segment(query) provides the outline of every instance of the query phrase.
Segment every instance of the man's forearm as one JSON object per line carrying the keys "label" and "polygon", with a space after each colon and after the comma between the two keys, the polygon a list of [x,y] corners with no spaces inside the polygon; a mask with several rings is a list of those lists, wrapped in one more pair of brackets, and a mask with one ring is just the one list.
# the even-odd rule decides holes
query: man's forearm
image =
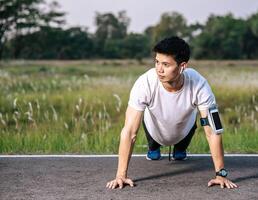
{"label": "man's forearm", "polygon": [[214,165],[215,169],[215,171],[219,171],[220,169],[224,168],[224,152],[222,142],[222,135],[217,135],[213,133],[209,133],[211,134],[205,134],[209,136],[206,136],[209,144],[210,150]]}
{"label": "man's forearm", "polygon": [[128,167],[132,152],[136,137],[136,134],[130,132],[124,128],[123,128],[121,133],[119,149],[119,157],[118,164],[117,177],[127,177],[127,173]]}

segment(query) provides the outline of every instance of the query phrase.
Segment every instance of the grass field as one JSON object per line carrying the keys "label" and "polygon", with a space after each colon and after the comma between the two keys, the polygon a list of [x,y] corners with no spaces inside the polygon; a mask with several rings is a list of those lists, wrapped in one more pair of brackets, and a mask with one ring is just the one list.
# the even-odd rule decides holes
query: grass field
{"label": "grass field", "polygon": [[[69,153],[82,154],[117,153],[120,133],[124,120],[124,114],[127,104],[130,88],[139,75],[153,66],[151,60],[144,60],[140,62],[132,60],[103,60],[99,61],[13,61],[0,63],[0,154],[32,154]],[[189,65],[196,69],[207,78],[215,94],[220,109],[225,130],[223,140],[225,152],[230,153],[258,153],[258,61],[191,61]],[[192,153],[209,153],[209,148],[203,131],[200,125],[188,150]],[[138,135],[134,153],[145,153],[147,149],[145,136],[141,127]],[[167,152],[168,148],[164,147],[162,151]]]}

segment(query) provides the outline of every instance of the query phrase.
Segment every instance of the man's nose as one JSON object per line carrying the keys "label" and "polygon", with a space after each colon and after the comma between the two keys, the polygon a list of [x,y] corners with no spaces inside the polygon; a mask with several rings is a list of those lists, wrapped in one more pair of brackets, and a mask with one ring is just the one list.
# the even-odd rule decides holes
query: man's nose
{"label": "man's nose", "polygon": [[163,68],[161,63],[158,63],[156,64],[158,72],[162,73],[163,72]]}

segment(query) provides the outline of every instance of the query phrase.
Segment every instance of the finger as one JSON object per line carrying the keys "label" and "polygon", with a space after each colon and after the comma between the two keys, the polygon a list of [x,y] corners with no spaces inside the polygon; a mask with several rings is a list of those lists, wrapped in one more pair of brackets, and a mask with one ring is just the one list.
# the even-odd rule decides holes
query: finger
{"label": "finger", "polygon": [[225,184],[228,189],[231,189],[231,185],[227,182]]}
{"label": "finger", "polygon": [[234,186],[232,187],[234,188],[239,187],[237,185],[230,181],[230,185]]}
{"label": "finger", "polygon": [[231,183],[236,189],[238,186],[236,184],[232,183]]}
{"label": "finger", "polygon": [[208,182],[208,187],[212,186],[212,185],[216,184],[215,180],[213,179]]}
{"label": "finger", "polygon": [[123,187],[123,181],[121,179],[117,179],[119,180],[117,181],[120,189],[124,188]]}
{"label": "finger", "polygon": [[113,181],[110,181],[108,187],[110,189],[112,189]]}
{"label": "finger", "polygon": [[130,185],[132,188],[134,185],[134,184],[132,180],[130,179],[126,179],[125,182],[126,183]]}
{"label": "finger", "polygon": [[115,189],[117,186],[117,181],[113,181],[112,188],[113,189]]}
{"label": "finger", "polygon": [[230,184],[230,188],[233,189],[234,187],[234,186],[231,182]]}
{"label": "finger", "polygon": [[231,182],[230,181],[231,188],[236,188],[237,186],[237,185]]}
{"label": "finger", "polygon": [[111,181],[107,183],[106,186],[108,189],[110,187]]}
{"label": "finger", "polygon": [[222,181],[220,184],[221,188],[224,188],[224,183]]}

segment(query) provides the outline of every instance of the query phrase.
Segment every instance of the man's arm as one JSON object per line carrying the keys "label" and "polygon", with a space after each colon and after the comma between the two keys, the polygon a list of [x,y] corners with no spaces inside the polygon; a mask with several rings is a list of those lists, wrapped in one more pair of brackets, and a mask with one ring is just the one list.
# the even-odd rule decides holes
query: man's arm
{"label": "man's arm", "polygon": [[129,163],[133,149],[134,144],[136,139],[137,133],[141,123],[142,118],[142,114],[143,112],[135,110],[129,106],[128,107],[126,113],[125,124],[121,132],[120,142],[119,149],[119,154],[118,167],[116,177],[115,179],[107,183],[106,187],[111,189],[115,189],[118,185],[120,189],[123,188],[124,183],[125,184],[129,184],[130,186],[134,186],[132,180],[127,177],[127,172]]}
{"label": "man's arm", "polygon": [[[213,131],[210,126],[204,126],[204,129],[208,143],[209,143],[210,151],[213,160],[215,171],[216,172],[217,172],[223,168],[224,168],[224,153],[222,141],[222,134],[216,135],[218,134],[213,133]],[[216,185],[220,185],[223,189],[225,185],[228,188],[235,188],[238,186],[226,178],[225,177],[217,176],[216,177],[216,178],[209,181],[208,186]],[[200,114],[202,118],[206,118],[208,113],[207,112],[205,109],[204,111],[200,111]]]}

